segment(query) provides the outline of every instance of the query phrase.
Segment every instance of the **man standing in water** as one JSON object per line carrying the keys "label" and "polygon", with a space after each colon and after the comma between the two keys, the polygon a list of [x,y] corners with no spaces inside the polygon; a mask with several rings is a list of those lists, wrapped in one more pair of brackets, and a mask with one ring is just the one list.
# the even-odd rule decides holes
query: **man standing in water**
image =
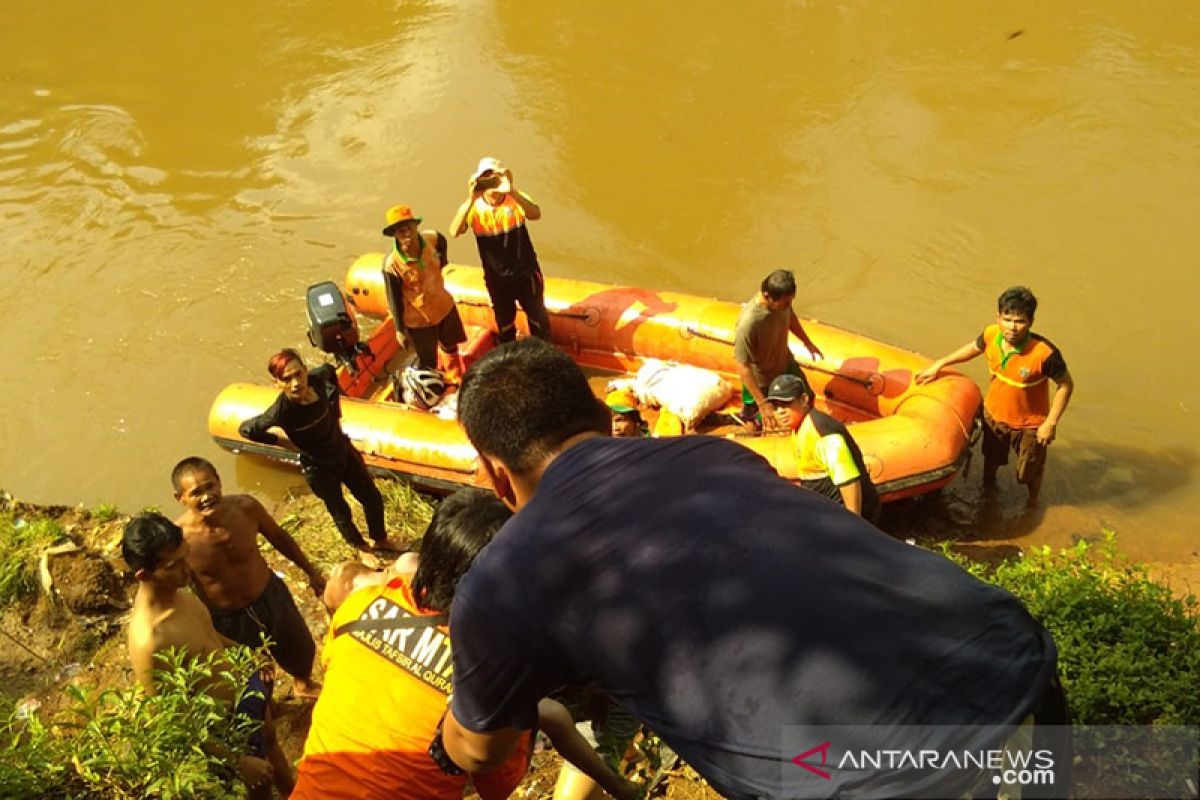
{"label": "man standing in water", "polygon": [[550,336],[550,323],[544,300],[544,280],[525,222],[541,219],[541,208],[527,195],[515,189],[511,169],[504,168],[496,158],[484,157],[468,181],[469,195],[457,212],[450,226],[451,235],[460,236],[470,226],[475,234],[487,289],[493,305],[498,338],[502,344],[516,339],[516,304],[525,312],[531,334],[547,340]]}
{"label": "man standing in water", "polygon": [[806,332],[792,308],[797,289],[793,273],[787,270],[776,270],[763,279],[759,292],[744,305],[736,326],[734,338],[734,357],[738,365],[743,388],[743,407],[739,418],[747,428],[774,427],[774,408],[766,397],[767,389],[775,378],[783,374],[799,375],[801,371],[788,346],[788,333],[795,333],[814,358],[821,358],[823,354]]}
{"label": "man standing in water", "polygon": [[[915,376],[916,383],[923,384],[934,380],[943,368],[985,355],[991,379],[984,402],[984,422],[982,448],[984,458],[983,479],[985,487],[994,488],[999,467],[1008,463],[1010,451],[1017,453],[1016,479],[1027,487],[1029,507],[1036,506],[1040,495],[1048,447],[1055,439],[1057,426],[1073,394],[1074,384],[1061,353],[1050,341],[1031,330],[1038,301],[1029,288],[1017,286],[1005,290],[999,298],[997,324],[987,326],[977,338],[937,361]],[[1047,380],[1057,384],[1052,400]]]}
{"label": "man standing in water", "polygon": [[[155,671],[161,666],[157,656],[171,648],[183,651],[192,659],[202,659],[236,644],[218,633],[204,605],[185,589],[190,575],[187,559],[189,547],[180,528],[159,514],[147,513],[135,517],[125,526],[121,554],[137,580],[138,587],[128,627],[128,640],[131,662],[136,678],[149,694],[156,694]],[[284,798],[292,791],[293,781],[290,764],[280,748],[270,716],[270,687],[256,671],[247,689],[263,696],[244,696],[236,710],[263,722],[262,727],[249,741],[250,754],[236,756],[235,764],[239,777],[247,784],[252,798],[270,798],[272,780]],[[215,681],[204,689],[219,698],[232,701],[220,681]]]}
{"label": "man standing in water", "polygon": [[309,561],[293,537],[276,523],[259,501],[246,494],[223,496],[221,483],[215,467],[204,458],[192,457],[180,461],[171,472],[175,496],[186,510],[177,520],[188,546],[187,563],[193,573],[198,591],[211,613],[214,627],[231,640],[256,649],[265,637],[271,638],[271,655],[293,679],[296,695],[315,698],[321,688],[311,678],[315,653],[315,643],[285,584],[271,569],[258,549],[259,533],[304,573],[312,589],[319,597],[325,588],[325,578]]}
{"label": "man standing in water", "polygon": [[[315,495],[322,499],[340,534],[350,546],[366,552],[368,547],[356,525],[342,490],[344,484],[362,505],[369,533],[376,550],[391,550],[385,527],[383,498],[367,470],[364,460],[341,428],[340,391],[335,368],[326,364],[309,371],[298,353],[289,347],[270,357],[268,369],[280,394],[273,405],[262,414],[242,422],[238,431],[245,439],[272,445],[290,446],[300,453],[299,461],[306,481]],[[288,437],[283,441],[270,429],[280,429]]]}

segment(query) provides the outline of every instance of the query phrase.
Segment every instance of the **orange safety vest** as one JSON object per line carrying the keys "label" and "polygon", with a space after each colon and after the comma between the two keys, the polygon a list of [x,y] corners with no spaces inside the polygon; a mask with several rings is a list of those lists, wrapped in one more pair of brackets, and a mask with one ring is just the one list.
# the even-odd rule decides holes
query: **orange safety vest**
{"label": "orange safety vest", "polygon": [[[321,655],[325,666],[324,687],[313,711],[312,722],[298,769],[294,800],[393,800],[397,798],[427,798],[455,800],[462,797],[469,775],[447,775],[427,753],[446,708],[452,673],[449,634],[445,625],[382,630],[356,630],[336,636],[339,627],[355,620],[386,620],[434,616],[417,608],[407,579],[398,578],[388,584],[366,587],[352,593],[334,614]],[[497,771],[472,777],[480,796],[488,799],[508,797],[520,782],[528,767],[530,736],[526,734],[513,757]]]}
{"label": "orange safety vest", "polygon": [[402,281],[403,325],[410,328],[423,328],[437,325],[449,314],[454,305],[454,300],[445,288],[440,259],[437,249],[437,234],[432,232],[421,232],[421,249],[418,258],[408,262],[395,244],[384,269]]}
{"label": "orange safety vest", "polygon": [[500,204],[493,206],[482,196],[476,198],[470,212],[470,220],[475,236],[495,236],[504,234],[523,226],[526,221],[526,213],[510,191]]}
{"label": "orange safety vest", "polygon": [[985,409],[989,416],[1014,428],[1038,427],[1049,414],[1049,388],[1044,368],[1046,360],[1057,351],[1054,346],[1037,334],[1030,332],[1018,351],[1006,351],[999,324],[985,327],[981,337],[991,380],[984,404]]}

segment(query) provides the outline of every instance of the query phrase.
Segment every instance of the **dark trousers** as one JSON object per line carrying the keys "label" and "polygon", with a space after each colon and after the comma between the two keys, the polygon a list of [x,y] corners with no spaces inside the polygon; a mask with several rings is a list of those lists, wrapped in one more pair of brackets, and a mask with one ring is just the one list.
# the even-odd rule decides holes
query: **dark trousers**
{"label": "dark trousers", "polygon": [[485,282],[493,307],[497,328],[498,340],[502,343],[514,341],[516,337],[516,307],[519,303],[526,316],[531,335],[550,340],[550,323],[544,300],[544,280],[540,270],[532,274],[505,278],[485,273]]}
{"label": "dark trousers", "polygon": [[458,345],[466,340],[466,334],[457,307],[452,307],[446,317],[437,325],[420,328],[409,328],[405,329],[417,357],[417,363],[422,368],[434,370],[438,369],[437,348],[440,344],[442,351],[448,354],[458,353]]}
{"label": "dark trousers", "polygon": [[382,495],[368,472],[361,454],[352,447],[340,467],[321,465],[307,465],[303,470],[305,478],[313,493],[323,501],[339,532],[345,541],[353,547],[360,548],[366,544],[353,520],[352,513],[342,491],[343,484],[362,506],[367,523],[370,538],[378,543],[386,539],[383,502]]}

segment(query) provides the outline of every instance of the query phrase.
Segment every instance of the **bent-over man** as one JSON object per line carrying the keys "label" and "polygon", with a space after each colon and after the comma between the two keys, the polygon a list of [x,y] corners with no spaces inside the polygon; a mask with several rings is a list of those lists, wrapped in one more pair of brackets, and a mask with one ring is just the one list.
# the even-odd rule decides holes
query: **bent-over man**
{"label": "bent-over man", "polygon": [[813,407],[814,393],[803,375],[781,375],[772,382],[766,397],[776,408],[777,421],[786,430],[791,430],[799,481],[803,487],[841,503],[849,510],[873,522],[877,522],[880,510],[878,493],[871,479],[860,449],[845,425],[835,418]]}
{"label": "bent-over man", "polygon": [[[498,497],[516,511],[462,578],[452,607],[453,695],[443,732],[447,751],[459,766],[474,772],[502,762],[536,721],[538,700],[560,685],[589,680],[655,732],[722,795],[734,798],[805,797],[805,775],[781,735],[791,726],[842,725],[838,748],[868,747],[866,727],[897,745],[910,725],[937,726],[922,746],[1000,747],[1025,720],[1061,722],[1054,641],[1010,593],[980,581],[943,556],[894,540],[860,518],[782,479],[765,459],[734,442],[709,436],[611,439],[609,415],[570,356],[531,337],[489,352],[466,372],[458,416]],[[835,770],[821,787],[822,797],[863,790],[875,796],[959,796],[974,785],[980,774],[903,772],[904,784],[886,772]],[[944,732],[945,726],[969,726],[965,737]]]}

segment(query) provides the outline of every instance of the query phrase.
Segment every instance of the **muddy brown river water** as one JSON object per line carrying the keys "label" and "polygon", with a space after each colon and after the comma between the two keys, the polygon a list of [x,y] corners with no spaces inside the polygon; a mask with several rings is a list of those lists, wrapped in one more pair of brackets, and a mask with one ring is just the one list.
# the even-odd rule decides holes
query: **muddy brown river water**
{"label": "muddy brown river water", "polygon": [[[298,474],[232,458],[213,447],[204,428],[210,400],[230,381],[265,379],[264,359],[279,346],[303,343],[303,289],[317,280],[342,277],[356,253],[380,249],[384,208],[405,201],[444,230],[480,155],[499,155],[546,214],[530,229],[547,273],[742,300],[771,268],[790,266],[801,279],[798,311],[936,356],[965,342],[993,317],[995,296],[1010,283],[1030,284],[1043,302],[1034,326],[1061,347],[1079,388],[1052,451],[1043,511],[1026,515],[1010,478],[995,503],[979,495],[976,471],[937,499],[894,512],[896,532],[1059,544],[1112,527],[1134,556],[1165,561],[1194,560],[1200,410],[1196,307],[1200,278],[1200,6],[1194,2],[842,2],[527,4],[482,2],[126,3],[101,5],[46,0],[12,5],[0,22],[0,322],[5,356],[0,378],[0,486],[28,501],[171,507],[168,473],[176,459],[196,452],[216,459],[229,483],[273,497],[302,483]],[[452,259],[478,263],[468,236],[451,243]]]}

